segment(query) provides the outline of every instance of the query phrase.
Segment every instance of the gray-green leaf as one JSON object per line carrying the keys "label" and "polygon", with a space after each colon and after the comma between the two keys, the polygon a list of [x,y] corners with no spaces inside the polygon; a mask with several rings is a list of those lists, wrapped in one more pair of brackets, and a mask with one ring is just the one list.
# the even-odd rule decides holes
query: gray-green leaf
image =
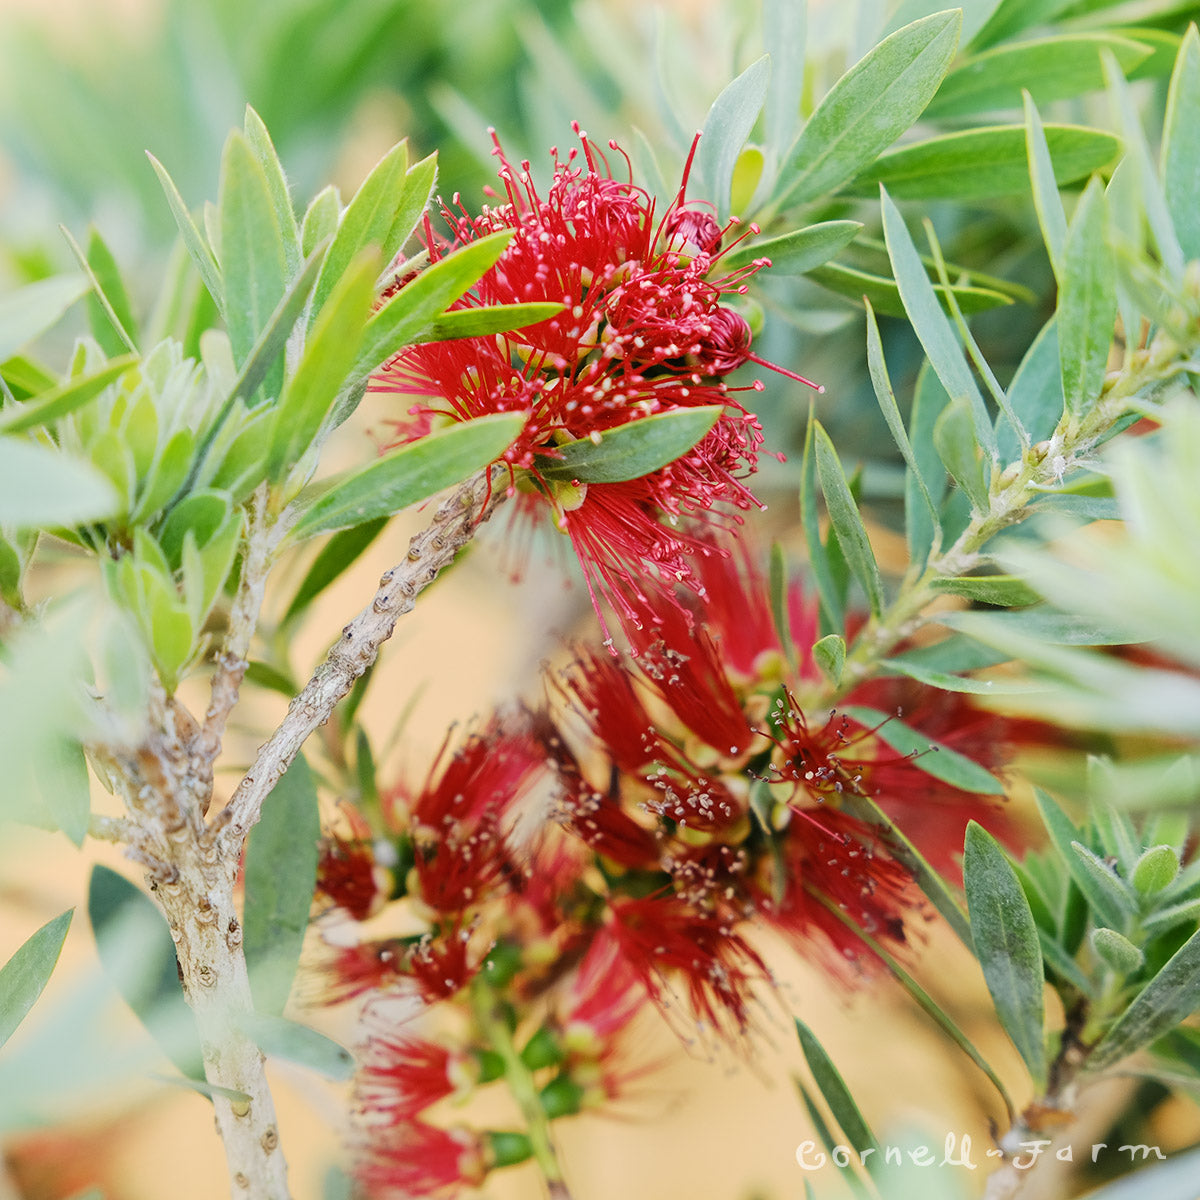
{"label": "gray-green leaf", "polygon": [[1045,1085],[1043,962],[1037,928],[1028,902],[1016,874],[1000,846],[982,827],[973,821],[967,827],[963,864],[963,877],[975,949],[999,1019],[1021,1055],[1039,1088]]}

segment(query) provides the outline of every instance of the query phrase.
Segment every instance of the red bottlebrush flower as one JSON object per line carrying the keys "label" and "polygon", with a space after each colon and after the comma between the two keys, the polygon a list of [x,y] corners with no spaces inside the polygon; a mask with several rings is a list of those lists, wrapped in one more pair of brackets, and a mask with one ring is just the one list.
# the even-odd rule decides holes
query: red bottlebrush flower
{"label": "red bottlebrush flower", "polygon": [[321,972],[323,978],[322,1001],[333,1004],[353,999],[369,991],[385,988],[396,982],[402,976],[405,957],[405,943],[397,938],[363,942],[350,946],[334,947]]}
{"label": "red bottlebrush flower", "polygon": [[433,1104],[456,1093],[468,1090],[478,1077],[478,1069],[469,1055],[445,1045],[391,1031],[385,1027],[373,1025],[367,1045],[366,1056],[359,1069],[355,1085],[355,1103],[364,1112],[381,1114],[390,1123],[412,1121]]}
{"label": "red bottlebrush flower", "polygon": [[[497,262],[455,307],[542,301],[564,305],[560,315],[514,333],[416,345],[403,350],[375,376],[373,387],[418,399],[407,419],[394,422],[400,444],[424,435],[436,419],[465,420],[494,412],[524,412],[527,424],[503,458],[510,469],[528,469],[556,510],[557,524],[572,538],[593,598],[602,593],[629,629],[640,625],[645,588],[696,582],[690,560],[698,544],[673,525],[681,513],[708,521],[715,506],[737,511],[757,503],[739,480],[754,471],[762,436],[758,423],[735,399],[723,376],[751,359],[749,326],[722,300],[745,290],[745,279],[768,260],[720,275],[723,230],[705,208],[686,202],[687,166],[680,191],[659,220],[653,199],[640,187],[613,177],[607,160],[575,125],[584,153],[554,154],[554,177],[544,196],[534,187],[527,162],[514,168],[496,142],[505,202],[471,217],[458,202],[442,211],[459,245],[508,229],[514,236]],[[539,457],[553,460],[562,441],[587,438],[649,415],[708,405],[723,407],[716,427],[679,460],[638,480],[564,488],[547,483],[538,472]],[[428,254],[436,262],[444,252],[427,226]]]}
{"label": "red bottlebrush flower", "polygon": [[487,1148],[479,1133],[461,1127],[448,1130],[417,1120],[370,1128],[353,1173],[368,1197],[380,1200],[413,1196],[449,1196],[465,1186],[476,1186],[483,1182],[489,1168]]}
{"label": "red bottlebrush flower", "polygon": [[436,935],[426,935],[414,946],[410,948],[405,960],[406,971],[412,978],[422,998],[430,1004],[459,992],[477,973],[487,952],[472,945],[472,930],[456,925]]}
{"label": "red bottlebrush flower", "polygon": [[529,730],[497,722],[491,728],[473,737],[452,757],[440,775],[435,771],[411,808],[410,833],[413,845],[412,893],[440,915],[460,916],[475,906],[512,870],[504,825],[543,761]]}
{"label": "red bottlebrush flower", "polygon": [[878,837],[870,827],[829,806],[796,814],[779,839],[783,879],[755,880],[748,893],[757,911],[800,949],[820,954],[832,949],[838,957],[831,962],[836,976],[847,962],[870,962],[873,957],[858,936],[830,910],[830,906],[844,913],[853,923],[874,938],[902,945],[907,941],[904,919],[921,910],[922,901],[910,874],[879,846]]}
{"label": "red bottlebrush flower", "polygon": [[611,929],[605,928],[596,933],[565,991],[558,1008],[558,1018],[565,1047],[570,1054],[591,1058],[599,1058],[612,1041],[627,1025],[645,1001],[646,993],[636,971],[624,957],[619,941]]}
{"label": "red bottlebrush flower", "polygon": [[332,836],[322,841],[317,873],[317,891],[360,922],[370,916],[382,898],[377,880],[374,854],[369,843],[358,840],[346,840]]}
{"label": "red bottlebrush flower", "polygon": [[769,978],[765,962],[734,927],[737,918],[722,910],[700,910],[675,895],[656,895],[640,899],[614,898],[609,907],[612,931],[625,958],[654,1002],[664,1009],[670,1000],[673,977],[681,978],[693,1014],[702,1025],[722,1033],[743,1033],[749,1026],[749,1013],[755,983]]}

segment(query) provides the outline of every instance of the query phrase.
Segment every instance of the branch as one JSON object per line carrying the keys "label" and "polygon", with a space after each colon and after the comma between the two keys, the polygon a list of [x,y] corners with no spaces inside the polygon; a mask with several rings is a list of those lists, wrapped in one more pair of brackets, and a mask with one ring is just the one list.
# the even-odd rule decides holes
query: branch
{"label": "branch", "polygon": [[230,610],[228,626],[210,684],[210,701],[202,727],[192,747],[194,787],[201,796],[201,807],[204,812],[211,801],[214,763],[220,752],[227,720],[238,699],[240,687],[247,669],[249,648],[256,628],[274,551],[279,541],[280,527],[271,523],[268,514],[267,489],[265,483],[256,492],[250,504],[238,590]]}
{"label": "branch", "polygon": [[491,468],[463,484],[439,506],[429,527],[414,537],[404,561],[383,574],[374,600],[349,624],[305,687],[290,706],[287,716],[264,745],[226,807],[214,818],[206,839],[221,839],[223,851],[236,857],[249,830],[259,819],[263,802],[292,761],[307,737],[329,718],[338,702],[347,695],[354,683],[375,661],[381,644],[390,637],[399,618],[413,608],[417,596],[473,537],[476,529],[508,494],[504,488],[494,486],[504,473],[503,468]]}

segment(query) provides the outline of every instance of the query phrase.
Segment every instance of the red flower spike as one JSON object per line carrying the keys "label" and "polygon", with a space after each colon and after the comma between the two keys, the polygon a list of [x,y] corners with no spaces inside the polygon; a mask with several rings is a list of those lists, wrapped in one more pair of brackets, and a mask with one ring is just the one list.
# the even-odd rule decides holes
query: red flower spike
{"label": "red flower spike", "polygon": [[659,895],[641,899],[615,898],[610,902],[611,928],[624,956],[651,998],[661,1009],[669,1006],[673,978],[681,978],[693,1016],[704,1026],[723,1034],[744,1034],[748,1028],[750,1007],[756,983],[769,977],[764,960],[734,928],[736,919],[721,911],[701,911],[674,895]]}
{"label": "red flower spike", "polygon": [[466,1186],[476,1186],[483,1182],[489,1168],[485,1143],[478,1133],[461,1127],[447,1130],[419,1121],[405,1121],[388,1127],[368,1128],[354,1171],[356,1180],[372,1200],[390,1200],[394,1197],[424,1196],[441,1197],[453,1195]]}
{"label": "red flower spike", "polygon": [[324,896],[357,920],[365,920],[386,897],[381,894],[377,880],[374,854],[368,842],[331,837],[322,841],[317,872],[317,893]]}
{"label": "red flower spike", "polygon": [[405,953],[404,943],[397,939],[384,939],[376,941],[365,941],[352,946],[335,947],[322,970],[323,979],[322,999],[325,1003],[334,1004],[351,1000],[369,991],[383,989],[395,983],[402,976]]}
{"label": "red flower spike", "polygon": [[488,950],[473,945],[472,930],[457,924],[435,935],[427,935],[409,949],[404,961],[405,973],[411,977],[419,993],[426,1003],[432,1004],[453,995],[465,987],[478,972]]}
{"label": "red flower spike", "polygon": [[411,1121],[433,1104],[456,1093],[469,1091],[478,1074],[478,1068],[468,1055],[445,1045],[394,1032],[380,1022],[374,1022],[365,1057],[359,1069],[355,1084],[355,1105],[364,1112],[381,1114],[389,1124]]}
{"label": "red flower spike", "polygon": [[[600,598],[612,606],[626,629],[639,627],[647,589],[664,592],[676,582],[696,584],[690,560],[697,543],[673,525],[682,513],[709,524],[714,506],[733,510],[725,522],[756,502],[740,480],[754,471],[762,435],[757,422],[734,397],[723,376],[752,358],[749,326],[722,299],[744,290],[746,278],[767,262],[763,259],[723,276],[718,272],[724,231],[705,207],[686,202],[687,170],[678,194],[657,224],[654,199],[631,182],[613,178],[608,161],[575,125],[583,151],[554,156],[554,177],[544,197],[531,181],[528,162],[516,169],[495,142],[505,202],[472,216],[456,201],[442,210],[457,243],[464,244],[506,229],[515,233],[499,260],[455,307],[545,301],[564,305],[560,315],[514,333],[417,345],[403,350],[376,375],[372,386],[417,399],[407,418],[395,422],[398,444],[424,436],[437,419],[463,420],[501,411],[525,413],[525,429],[503,457],[510,468],[537,471],[537,455],[553,458],[561,441],[586,438],[646,416],[690,407],[720,405],[725,411],[709,434],[676,462],[631,483],[591,483],[567,512],[553,500],[561,488],[545,485],[560,527],[570,535],[598,612]],[[433,262],[442,257],[442,249],[427,228],[427,250]]]}
{"label": "red flower spike", "polygon": [[633,967],[623,956],[620,944],[612,930],[605,928],[595,934],[583,959],[574,973],[559,1005],[558,1018],[565,1047],[570,1055],[595,1059],[601,1057],[614,1038],[626,1027],[645,1001],[646,993]]}

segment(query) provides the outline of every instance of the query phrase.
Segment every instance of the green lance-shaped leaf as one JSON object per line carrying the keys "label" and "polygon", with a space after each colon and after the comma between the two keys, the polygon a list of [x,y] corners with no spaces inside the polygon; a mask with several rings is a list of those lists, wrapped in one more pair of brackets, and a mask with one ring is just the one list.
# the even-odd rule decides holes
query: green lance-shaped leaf
{"label": "green lance-shaped leaf", "polygon": [[[1025,193],[1030,185],[1025,126],[1005,125],[949,133],[897,149],[881,156],[842,190],[846,194],[868,197],[876,194],[881,183],[895,199],[907,200],[982,200]],[[1087,176],[1112,162],[1120,152],[1120,142],[1110,134],[1078,126],[1052,125],[1044,129],[1053,163],[1052,174],[1058,184],[1067,184]]]}
{"label": "green lance-shaped leaf", "polygon": [[[1051,437],[1063,413],[1064,401],[1056,320],[1052,317],[1040,330],[1024,356],[1007,389],[1008,402],[1034,444]],[[1001,462],[1013,462],[1021,453],[1019,437],[1009,422],[999,417],[996,426],[996,436]]]}
{"label": "green lance-shaped leaf", "polygon": [[811,1030],[797,1018],[794,1023],[805,1059],[821,1094],[849,1143],[860,1155],[865,1148],[878,1149],[878,1141],[861,1112],[844,1080],[831,1059]]}
{"label": "green lance-shaped leaf", "polygon": [[945,468],[967,495],[975,512],[986,512],[989,507],[989,494],[981,448],[976,440],[976,428],[968,401],[960,397],[951,401],[938,418],[933,431],[934,446]]}
{"label": "green lance-shaped leaf", "polygon": [[893,438],[902,455],[926,509],[932,528],[940,535],[940,526],[936,507],[903,423],[888,374],[875,314],[868,301],[866,305],[867,323],[867,357],[869,373],[879,406]]}
{"label": "green lance-shaped leaf", "polygon": [[1082,95],[1106,86],[1101,55],[1106,49],[1113,54],[1126,74],[1150,56],[1153,47],[1128,38],[1106,33],[1083,33],[1020,41],[965,58],[944,80],[925,113],[931,117],[954,117],[1015,107],[1020,103],[1022,90],[1028,91],[1038,105]]}
{"label": "green lance-shaped leaf", "polygon": [[87,292],[89,284],[85,276],[78,274],[67,274],[44,279],[9,292],[0,298],[0,362],[10,359],[21,348],[55,324],[75,302]]}
{"label": "green lance-shaped leaf", "polygon": [[[289,275],[283,232],[264,169],[244,135],[235,132],[230,135],[223,155],[219,202],[220,256],[225,293],[223,311],[236,365],[241,366],[245,363],[287,289]],[[269,395],[278,396],[283,376],[282,364],[277,362],[271,365],[263,382]]]}
{"label": "green lance-shaped leaf", "polygon": [[0,523],[16,529],[75,525],[112,516],[120,506],[120,498],[110,481],[89,463],[20,438],[0,437]]}
{"label": "green lance-shaped leaf", "polygon": [[828,632],[843,632],[845,623],[845,601],[843,590],[838,583],[829,551],[821,537],[818,498],[818,475],[816,453],[816,423],[811,407],[801,467],[800,494],[801,520],[808,552],[810,569],[816,582],[822,617],[821,627]]}
{"label": "green lance-shaped leaf", "polygon": [[320,834],[320,823],[315,780],[304,758],[298,754],[264,803],[262,819],[253,827],[247,842],[244,874],[245,894],[243,924],[244,948],[256,1010],[264,1015],[282,1014],[294,978],[308,921],[316,879]]}
{"label": "green lance-shaped leaf", "polygon": [[946,577],[931,581],[934,591],[965,597],[975,602],[1001,607],[1022,607],[1039,603],[1042,598],[1022,577],[1012,575],[972,576]]}
{"label": "green lance-shaped leaf", "polygon": [[1058,188],[1057,168],[1052,158],[1045,129],[1030,95],[1026,92],[1023,97],[1025,120],[1026,154],[1035,209],[1053,271],[1061,283],[1067,231],[1067,222]]}
{"label": "green lance-shaped leaf", "polygon": [[[183,1074],[191,1078],[204,1079],[203,1059],[199,1039],[187,1009],[179,976],[175,948],[166,920],[151,899],[121,875],[102,865],[95,865],[90,878],[87,907],[102,966],[119,993]],[[123,940],[135,937],[139,947],[136,960],[132,959]]]}
{"label": "green lance-shaped leaf", "polygon": [[825,263],[851,242],[863,227],[860,222],[849,220],[831,220],[811,225],[781,236],[741,244],[724,256],[723,262],[729,270],[737,270],[761,258],[769,259],[772,275],[802,275]]}
{"label": "green lance-shaped leaf", "polygon": [[313,321],[340,278],[360,252],[368,246],[378,246],[384,264],[391,260],[411,235],[431,196],[436,174],[436,159],[431,156],[409,167],[407,143],[401,142],[390,150],[368,175],[344,212],[314,291]]}
{"label": "green lance-shaped leaf", "polygon": [[344,572],[367,548],[378,536],[387,523],[387,517],[380,517],[336,534],[324,545],[301,582],[283,618],[285,625],[305,610],[318,595]]}
{"label": "green lance-shaped leaf", "polygon": [[846,645],[844,637],[837,634],[829,634],[815,641],[811,651],[813,660],[822,672],[835,687],[840,684],[846,656]]}
{"label": "green lance-shaped leaf", "polygon": [[443,310],[461,296],[491,268],[506,248],[513,235],[514,230],[503,230],[466,245],[422,272],[387,301],[370,319],[353,371],[354,376],[366,376],[400,348],[424,339],[434,319],[444,316]]}
{"label": "green lance-shaped leaf", "polygon": [[873,550],[832,441],[820,423],[815,422],[815,452],[817,472],[831,522],[850,570],[863,588],[872,612],[878,615],[883,609],[883,588]]}
{"label": "green lance-shaped leaf", "polygon": [[327,185],[311,201],[304,215],[301,231],[301,247],[304,258],[310,256],[316,247],[327,240],[331,241],[337,232],[341,213],[340,197],[337,188],[332,185]]}
{"label": "green lance-shaped leaf", "polygon": [[1138,893],[1144,897],[1151,897],[1170,885],[1179,873],[1180,865],[1179,855],[1172,845],[1160,844],[1144,850],[1138,858],[1131,873],[1131,880]]}
{"label": "green lance-shaped leaf", "polygon": [[1074,882],[1101,923],[1110,927],[1120,929],[1127,923],[1127,912],[1119,896],[1113,894],[1113,889],[1084,867],[1083,861],[1073,847],[1080,844],[1081,832],[1047,792],[1035,787],[1037,804],[1051,841]]}
{"label": "green lance-shaped leaf", "polygon": [[719,216],[728,215],[733,174],[740,153],[756,122],[767,95],[768,85],[772,70],[769,56],[763,55],[725,87],[712,104],[704,125],[698,149],[698,165],[710,199],[716,204]]}
{"label": "green lance-shaped leaf", "polygon": [[1200,123],[1195,118],[1200,109],[1200,34],[1194,24],[1189,26],[1181,44],[1169,88],[1162,144],[1160,169],[1165,200],[1184,258],[1189,261],[1200,259],[1200,208],[1195,201],[1200,192]]}
{"label": "green lance-shaped leaf", "polygon": [[423,334],[412,340],[416,342],[432,342],[502,333],[524,328],[556,316],[565,309],[561,303],[529,302],[460,309],[444,312],[434,317]]}
{"label": "green lance-shaped leaf", "polygon": [[258,113],[248,105],[245,112],[244,133],[247,143],[262,169],[280,233],[288,277],[298,272],[303,257],[295,213],[283,168],[267,129]]}
{"label": "green lance-shaped leaf", "polygon": [[777,638],[787,661],[796,662],[796,657],[789,608],[790,575],[783,546],[775,541],[770,549],[768,580],[771,612]]}
{"label": "green lance-shaped leaf", "polygon": [[793,139],[799,114],[804,79],[805,49],[807,38],[807,6],[786,0],[764,0],[762,21],[763,46],[771,56],[771,71],[764,111],[766,143],[776,159],[780,158]]}
{"label": "green lance-shaped leaf", "polygon": [[96,371],[86,375],[73,376],[61,384],[25,402],[9,408],[0,413],[0,434],[17,433],[49,424],[85,405],[139,361],[135,356],[127,355],[109,362]]}
{"label": "green lance-shaped leaf", "polygon": [[1102,1070],[1169,1032],[1200,1006],[1200,932],[1197,932],[1176,952],[1119,1017],[1088,1056],[1086,1066],[1089,1071]]}
{"label": "green lance-shaped leaf", "polygon": [[28,938],[0,970],[0,1048],[4,1045],[32,1007],[44,989],[57,963],[74,911],[70,909],[48,922]]}
{"label": "green lance-shaped leaf", "polygon": [[241,1028],[265,1054],[302,1065],[330,1079],[341,1081],[351,1078],[356,1064],[353,1055],[341,1045],[317,1031],[282,1016],[253,1013],[242,1017]]}
{"label": "green lance-shaped leaf", "polygon": [[673,462],[688,452],[713,428],[723,411],[720,405],[670,411],[639,419],[589,437],[565,443],[555,448],[562,457],[537,456],[536,471],[543,478],[554,481],[592,483],[614,483],[640,478]]}
{"label": "green lance-shaped leaf", "polygon": [[1094,177],[1083,193],[1069,226],[1063,256],[1063,274],[1057,313],[1057,324],[1061,372],[1066,412],[1076,418],[1082,417],[1100,396],[1113,335],[1116,310],[1116,265],[1109,239],[1105,197],[1100,179]]}
{"label": "green lance-shaped leaf", "polygon": [[[913,396],[910,418],[910,443],[916,469],[907,466],[905,474],[905,529],[910,557],[915,564],[923,564],[941,541],[940,509],[948,486],[948,477],[934,446],[933,431],[940,416],[950,400],[940,380],[927,361],[919,370]],[[928,492],[938,518],[931,518],[925,506],[922,492]]]}
{"label": "green lance-shaped leaf", "polygon": [[87,298],[89,322],[93,335],[109,357],[116,357],[128,351],[136,352],[138,331],[131,301],[115,257],[98,230],[94,226],[89,229],[85,260],[90,272],[94,293]]}
{"label": "green lance-shaped leaf", "polygon": [[800,1078],[794,1078],[814,1131],[825,1151],[833,1160],[849,1190],[857,1200],[866,1200],[870,1195],[862,1179],[848,1159],[833,1158],[840,1141],[830,1128],[820,1107],[809,1090]]}
{"label": "green lance-shaped leaf", "polygon": [[224,294],[221,273],[208,243],[190,214],[176,186],[163,165],[148,151],[147,156],[162,186],[185,247],[193,261],[209,294],[218,307],[223,310]]}
{"label": "green lance-shaped leaf", "polygon": [[1002,849],[991,835],[972,820],[966,832],[963,866],[963,877],[975,949],[1000,1022],[1019,1051],[1038,1087],[1045,1086],[1046,1073],[1044,1042],[1043,962],[1036,924],[1020,882]]}
{"label": "green lance-shaped leaf", "polygon": [[787,168],[781,173],[777,204],[800,204],[833,191],[868,165],[919,117],[936,91],[955,53],[962,16],[960,10],[938,13],[912,23],[883,40],[841,78],[820,103],[789,152]]}
{"label": "green lance-shaped leaf", "polygon": [[1122,879],[1108,862],[1089,847],[1081,842],[1071,842],[1071,849],[1082,873],[1090,879],[1094,892],[1088,894],[1089,901],[1093,894],[1104,895],[1109,911],[1120,913],[1119,921],[1108,923],[1118,929],[1126,927],[1138,911],[1138,903],[1128,884]]}
{"label": "green lance-shaped leaf", "polygon": [[355,360],[374,298],[374,283],[380,268],[378,251],[370,246],[353,262],[331,293],[313,327],[295,373],[286,383],[275,409],[267,465],[268,476],[275,479],[299,461],[317,436]]}
{"label": "green lance-shaped leaf", "polygon": [[[300,539],[361,524],[392,514],[466,478],[470,474],[496,460],[519,433],[525,422],[524,413],[501,413],[454,425],[391,453],[328,484],[317,484],[320,495],[304,510],[292,532]],[[296,504],[305,502],[303,492]]]}
{"label": "green lance-shaped leaf", "polygon": [[[806,272],[810,280],[856,303],[868,300],[877,314],[904,318],[908,316],[901,294],[894,280],[836,262],[827,262]],[[961,313],[970,314],[1012,304],[1013,298],[989,287],[956,286],[952,289]],[[948,310],[946,289],[934,284],[934,294],[944,310]]]}
{"label": "green lance-shaped leaf", "polygon": [[900,753],[912,756],[913,765],[931,776],[967,792],[988,795],[1003,793],[1003,785],[994,775],[968,757],[910,727],[894,716],[868,706],[850,705],[839,710],[865,726],[874,728],[876,737]]}
{"label": "green lance-shaped leaf", "polygon": [[884,189],[880,189],[885,238],[896,279],[908,316],[932,366],[943,384],[952,401],[964,400],[969,404],[977,442],[991,458],[995,456],[995,437],[990,418],[953,325],[943,312],[915,245],[899,212]]}

